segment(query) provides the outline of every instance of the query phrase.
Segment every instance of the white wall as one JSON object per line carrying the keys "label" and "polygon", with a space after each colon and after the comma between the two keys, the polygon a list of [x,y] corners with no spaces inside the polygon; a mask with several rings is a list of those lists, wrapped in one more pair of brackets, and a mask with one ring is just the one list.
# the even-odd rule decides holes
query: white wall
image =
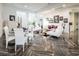
{"label": "white wall", "polygon": [[[28,10],[21,9],[11,6],[9,6],[3,5],[3,15],[2,13],[3,20],[7,21],[8,22],[7,20],[9,20],[9,15],[13,15],[17,16],[17,12],[21,12],[26,13],[26,20],[22,20],[25,21],[21,24],[25,24],[26,23],[27,24],[30,19],[31,23],[34,19],[37,23],[38,21],[39,23],[37,13],[32,12]],[[31,16],[29,20],[29,13],[34,14],[34,16]],[[16,17],[16,23],[18,21],[18,17]]]}
{"label": "white wall", "polygon": [[9,15],[15,15],[16,17],[16,13],[17,11],[21,11],[27,13],[29,12],[26,10],[20,9],[15,7],[7,6],[6,7],[3,3],[3,15],[2,15],[4,20],[9,20]]}
{"label": "white wall", "polygon": [[[3,8],[2,15],[4,21],[8,24],[12,24],[13,22],[8,23],[9,19],[9,15],[15,15],[15,19],[16,21],[14,22],[18,23],[18,19],[17,12],[24,12],[26,15],[26,19],[23,19],[24,22],[21,24],[25,24],[25,21],[27,25],[28,17],[27,13],[28,15],[28,10],[26,10],[18,8],[11,6],[7,6],[3,4]],[[16,26],[16,25],[15,24],[15,26]]]}
{"label": "white wall", "polygon": [[2,9],[2,5],[0,3],[0,21],[1,19],[1,15],[2,11],[1,13]]}
{"label": "white wall", "polygon": [[0,4],[0,38],[2,34],[2,4]]}

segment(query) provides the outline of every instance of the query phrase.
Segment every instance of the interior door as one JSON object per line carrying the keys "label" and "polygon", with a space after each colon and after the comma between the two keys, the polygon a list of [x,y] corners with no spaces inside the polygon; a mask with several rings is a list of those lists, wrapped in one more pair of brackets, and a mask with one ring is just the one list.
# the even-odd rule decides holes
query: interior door
{"label": "interior door", "polygon": [[78,22],[79,14],[78,16],[79,13],[77,12],[75,12],[74,15],[74,23],[75,21],[74,26],[75,24],[74,30],[75,28],[74,35],[74,41],[78,46]]}
{"label": "interior door", "polygon": [[78,31],[79,33],[78,29],[78,25],[79,19],[78,21],[79,17],[79,13],[77,12],[71,12],[70,17],[71,15],[70,23],[71,21],[72,25],[70,25],[70,29],[69,36],[70,37],[69,40],[70,40],[77,45],[78,45],[78,40],[79,42],[78,35]]}
{"label": "interior door", "polygon": [[79,44],[79,12],[78,14],[78,46]]}

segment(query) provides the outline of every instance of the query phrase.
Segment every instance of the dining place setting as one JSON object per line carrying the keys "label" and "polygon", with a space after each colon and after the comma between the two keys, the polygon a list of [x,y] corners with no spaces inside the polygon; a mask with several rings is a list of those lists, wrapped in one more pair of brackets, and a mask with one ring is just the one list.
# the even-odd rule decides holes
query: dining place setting
{"label": "dining place setting", "polygon": [[7,45],[14,46],[14,50],[16,54],[16,52],[18,47],[23,49],[22,50],[24,53],[25,47],[25,46],[29,46],[30,43],[32,43],[33,36],[33,32],[29,27],[29,29],[22,27],[24,28],[12,28],[12,30],[9,30],[8,26],[5,26],[4,29],[5,36],[6,42],[6,49],[8,49],[10,47]]}

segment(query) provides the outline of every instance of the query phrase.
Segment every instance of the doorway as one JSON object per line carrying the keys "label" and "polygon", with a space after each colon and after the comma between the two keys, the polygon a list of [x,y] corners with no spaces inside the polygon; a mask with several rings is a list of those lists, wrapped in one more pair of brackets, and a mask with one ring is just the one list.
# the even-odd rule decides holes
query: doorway
{"label": "doorway", "polygon": [[74,43],[74,44],[79,45],[79,38],[78,40],[79,34],[78,36],[79,32],[79,12],[71,12],[70,15],[70,24],[72,24],[68,26],[70,26],[69,39],[70,40]]}

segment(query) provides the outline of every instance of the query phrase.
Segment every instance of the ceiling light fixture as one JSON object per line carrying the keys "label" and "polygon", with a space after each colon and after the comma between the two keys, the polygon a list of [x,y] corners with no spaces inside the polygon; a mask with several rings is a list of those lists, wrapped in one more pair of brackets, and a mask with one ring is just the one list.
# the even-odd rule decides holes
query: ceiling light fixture
{"label": "ceiling light fixture", "polygon": [[24,7],[27,8],[29,6],[25,5]]}
{"label": "ceiling light fixture", "polygon": [[66,7],[66,4],[63,4],[62,7]]}

